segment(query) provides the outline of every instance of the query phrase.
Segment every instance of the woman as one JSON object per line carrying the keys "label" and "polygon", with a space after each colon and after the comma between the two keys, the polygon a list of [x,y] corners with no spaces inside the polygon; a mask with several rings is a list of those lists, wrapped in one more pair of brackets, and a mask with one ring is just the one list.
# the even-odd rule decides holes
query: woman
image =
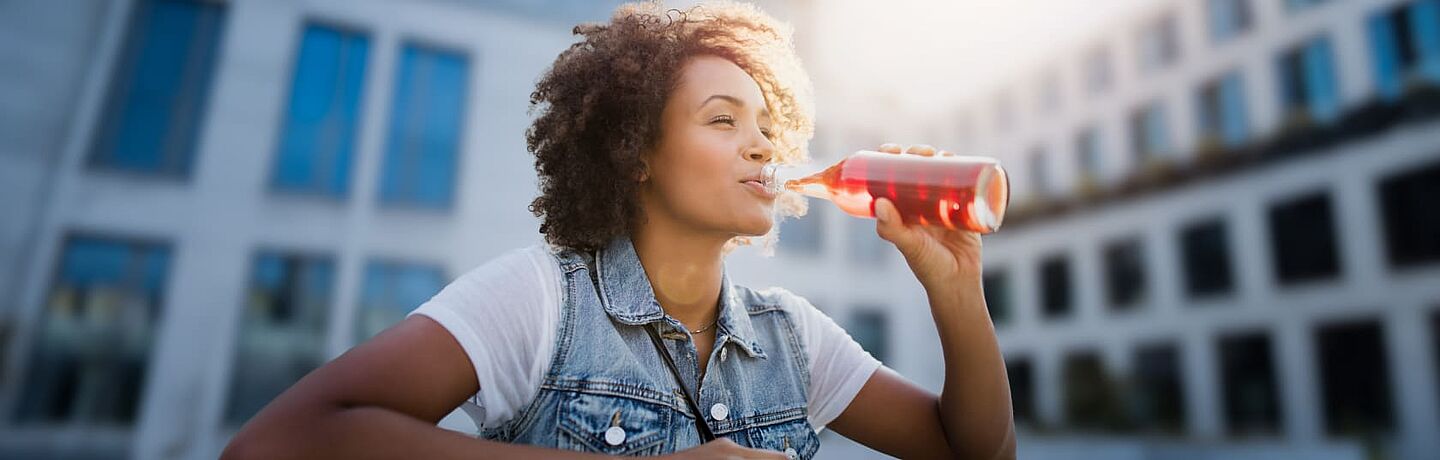
{"label": "woman", "polygon": [[[946,381],[941,397],[924,390],[880,364],[807,300],[778,288],[758,291],[730,284],[722,259],[733,247],[773,233],[777,197],[756,182],[766,164],[804,161],[812,122],[807,83],[783,25],[748,5],[715,2],[680,13],[651,3],[623,5],[609,23],[576,27],[583,39],[561,54],[531,96],[540,114],[526,135],[536,158],[542,193],[531,205],[548,243],[506,253],[457,279],[400,323],[305,376],[247,423],[225,450],[225,458],[599,458],[626,455],[663,455],[675,458],[812,458],[820,445],[816,432],[824,426],[880,451],[902,458],[1011,458],[1015,448],[1008,382],[980,288],[980,240],[976,234],[905,225],[889,201],[876,203],[878,235],[896,246],[926,290],[943,348]],[[482,431],[478,439],[434,426],[457,407],[465,407]],[[907,152],[889,144],[881,149],[894,154],[945,155],[925,146]]]}

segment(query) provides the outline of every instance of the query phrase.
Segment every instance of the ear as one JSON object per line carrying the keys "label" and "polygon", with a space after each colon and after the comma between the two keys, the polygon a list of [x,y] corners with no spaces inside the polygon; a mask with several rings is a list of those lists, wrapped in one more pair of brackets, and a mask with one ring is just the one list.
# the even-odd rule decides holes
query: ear
{"label": "ear", "polygon": [[638,182],[645,182],[649,180],[650,174],[649,173],[650,169],[647,161],[642,158],[640,170],[636,172],[635,180]]}

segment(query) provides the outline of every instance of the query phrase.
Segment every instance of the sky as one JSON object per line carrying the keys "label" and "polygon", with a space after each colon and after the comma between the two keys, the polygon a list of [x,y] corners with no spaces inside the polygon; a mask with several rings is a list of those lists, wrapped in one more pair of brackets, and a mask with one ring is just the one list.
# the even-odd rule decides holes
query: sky
{"label": "sky", "polygon": [[817,14],[823,16],[819,28],[821,62],[806,63],[812,75],[834,79],[851,90],[893,92],[907,106],[920,106],[936,100],[957,100],[990,87],[1025,70],[1053,60],[1062,50],[1071,50],[1133,12],[1158,3],[1154,0],[887,0],[811,0],[817,2]]}

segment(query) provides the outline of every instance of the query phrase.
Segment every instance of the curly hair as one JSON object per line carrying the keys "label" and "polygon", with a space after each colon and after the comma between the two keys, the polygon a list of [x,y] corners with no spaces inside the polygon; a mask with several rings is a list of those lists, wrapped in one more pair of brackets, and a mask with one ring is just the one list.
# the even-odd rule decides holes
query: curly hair
{"label": "curly hair", "polygon": [[[688,58],[709,54],[730,60],[749,74],[760,87],[775,130],[775,161],[786,165],[808,160],[807,143],[813,133],[812,87],[792,46],[790,27],[753,6],[725,1],[701,4],[684,11],[665,9],[658,1],[622,4],[608,22],[577,25],[572,32],[583,38],[562,52],[539,80],[530,98],[531,112],[541,112],[526,132],[528,150],[535,155],[540,194],[528,207],[542,222],[539,230],[551,245],[583,251],[597,250],[613,238],[627,233],[644,218],[638,195],[643,153],[659,140],[661,115],[669,94],[678,84],[679,71]],[[804,198],[784,192],[775,205],[779,216],[804,214]],[[753,243],[750,237],[738,236],[726,244],[726,253],[737,245]],[[773,229],[766,236],[767,254],[779,232]]]}

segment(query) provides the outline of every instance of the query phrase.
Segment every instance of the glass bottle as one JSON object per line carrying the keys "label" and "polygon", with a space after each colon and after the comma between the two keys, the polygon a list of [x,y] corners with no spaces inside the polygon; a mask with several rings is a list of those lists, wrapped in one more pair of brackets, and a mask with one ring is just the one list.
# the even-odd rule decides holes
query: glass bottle
{"label": "glass bottle", "polygon": [[972,156],[924,156],[912,154],[896,154],[862,150],[817,173],[784,182],[784,187],[807,196],[829,200],[846,213],[858,217],[875,218],[874,205],[876,199],[883,197],[892,201],[904,222],[966,230],[981,233],[992,233],[1000,227],[1008,202],[1008,176],[995,158]]}

